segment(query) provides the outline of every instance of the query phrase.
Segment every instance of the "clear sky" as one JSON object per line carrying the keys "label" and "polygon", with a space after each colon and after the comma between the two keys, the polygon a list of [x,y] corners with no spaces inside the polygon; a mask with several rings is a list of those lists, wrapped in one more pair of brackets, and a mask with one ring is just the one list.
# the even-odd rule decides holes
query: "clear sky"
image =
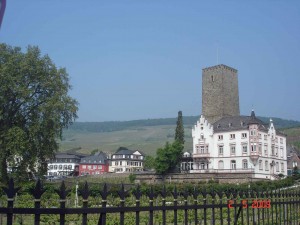
{"label": "clear sky", "polygon": [[80,102],[78,121],[102,121],[176,117],[178,111],[182,110],[184,116],[201,114],[201,83],[202,69],[220,63],[236,68],[239,72],[240,111],[244,115],[249,115],[253,107],[257,115],[264,116],[300,120],[300,1],[269,0],[263,1],[238,1],[160,0],[120,0],[108,1],[90,0],[86,1],[76,0],[26,0],[8,0],[0,34],[0,41],[15,46],[20,46],[25,50],[28,45],[38,45],[44,54],[48,54],[57,66],[66,68],[70,76],[70,81],[73,88],[70,94]]}

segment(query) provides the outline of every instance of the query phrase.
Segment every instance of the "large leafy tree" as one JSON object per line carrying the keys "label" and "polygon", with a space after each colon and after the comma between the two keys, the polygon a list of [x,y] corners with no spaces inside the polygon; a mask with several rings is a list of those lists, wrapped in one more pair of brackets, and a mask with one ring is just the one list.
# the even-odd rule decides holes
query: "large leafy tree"
{"label": "large leafy tree", "polygon": [[47,55],[42,56],[38,47],[28,47],[25,53],[18,47],[12,47],[5,44],[0,44],[0,151],[0,178],[2,182],[7,182],[8,178],[7,169],[8,165],[14,167],[19,175],[23,177],[26,171],[37,171],[42,174],[47,170],[46,159],[53,156],[54,152],[58,149],[58,145],[57,140],[62,136],[62,129],[68,127],[74,120],[77,116],[78,105],[77,101],[69,96],[68,92],[70,88],[68,74],[64,68],[57,68]]}
{"label": "large leafy tree", "polygon": [[177,122],[176,126],[175,135],[175,141],[178,141],[179,142],[183,145],[185,141],[184,138],[184,128],[183,124],[182,111],[179,111],[178,114]]}
{"label": "large leafy tree", "polygon": [[152,156],[148,155],[145,157],[144,164],[144,168],[147,169],[154,169],[155,167],[155,158]]}
{"label": "large leafy tree", "polygon": [[158,174],[162,174],[163,175],[174,171],[180,162],[183,152],[183,147],[182,143],[176,141],[171,144],[167,142],[164,147],[165,148],[159,148],[156,153],[155,165],[155,169]]}

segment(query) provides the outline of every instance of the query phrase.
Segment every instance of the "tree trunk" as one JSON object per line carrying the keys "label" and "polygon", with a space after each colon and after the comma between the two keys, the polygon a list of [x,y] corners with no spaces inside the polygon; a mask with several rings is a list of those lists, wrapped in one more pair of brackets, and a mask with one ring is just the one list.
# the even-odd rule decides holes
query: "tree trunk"
{"label": "tree trunk", "polygon": [[[3,154],[1,158],[0,156],[0,180],[2,184],[8,184],[8,180],[7,165],[6,158]],[[1,152],[1,147],[0,150]]]}

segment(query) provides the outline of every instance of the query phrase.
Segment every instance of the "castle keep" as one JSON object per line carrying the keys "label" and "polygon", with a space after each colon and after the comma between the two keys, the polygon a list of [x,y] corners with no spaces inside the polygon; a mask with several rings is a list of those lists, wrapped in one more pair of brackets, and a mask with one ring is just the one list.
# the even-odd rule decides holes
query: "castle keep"
{"label": "castle keep", "polygon": [[224,117],[231,116],[240,116],[239,104],[238,79],[237,70],[228,66],[220,64],[212,67],[204,68],[202,74],[202,114],[211,124],[218,120]]}

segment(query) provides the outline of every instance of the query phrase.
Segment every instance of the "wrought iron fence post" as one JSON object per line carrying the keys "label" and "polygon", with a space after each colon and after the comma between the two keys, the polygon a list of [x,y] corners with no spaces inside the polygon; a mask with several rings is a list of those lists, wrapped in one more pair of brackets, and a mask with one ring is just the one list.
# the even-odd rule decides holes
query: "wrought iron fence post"
{"label": "wrought iron fence post", "polygon": [[[227,203],[229,202],[231,194],[230,190],[226,190],[225,192]],[[227,224],[230,225],[230,209],[231,208],[227,207]]]}
{"label": "wrought iron fence post", "polygon": [[178,196],[177,188],[175,185],[174,190],[172,193],[174,200],[173,198],[174,208],[174,225],[177,225],[177,204],[178,198],[177,200]]}
{"label": "wrought iron fence post", "polygon": [[212,224],[215,224],[215,210],[214,205],[215,207],[215,201],[216,193],[213,189],[210,194],[210,195],[212,198],[212,214],[211,221],[212,219]]}
{"label": "wrought iron fence post", "polygon": [[[88,208],[88,198],[90,194],[89,187],[87,182],[85,182],[83,189],[79,190],[79,192],[82,196],[83,200],[83,205],[82,207],[83,209]],[[87,225],[87,213],[82,213],[82,225]]]}
{"label": "wrought iron fence post", "polygon": [[198,223],[197,208],[198,201],[198,197],[199,193],[196,187],[194,187],[193,195],[194,205],[195,209],[194,207],[194,217],[195,225],[199,224]]}
{"label": "wrought iron fence post", "polygon": [[219,198],[219,202],[220,216],[220,224],[223,225],[223,214],[222,210],[223,206],[222,208],[223,200],[223,194],[220,190],[217,194]]}
{"label": "wrought iron fence post", "polygon": [[166,198],[167,194],[165,185],[164,184],[163,189],[160,194],[161,194],[162,198],[162,204],[163,208],[162,213],[162,224],[165,225],[166,225],[166,212],[165,208],[166,204]]}
{"label": "wrought iron fence post", "polygon": [[[140,206],[140,198],[142,195],[140,189],[140,185],[138,185],[137,188],[133,193],[136,199],[136,208],[139,208]],[[137,210],[136,213],[136,225],[139,225],[140,223],[140,216],[139,218],[140,211]]]}
{"label": "wrought iron fence post", "polygon": [[151,185],[150,192],[147,194],[149,198],[149,225],[153,225],[153,205],[154,193],[153,188]]}
{"label": "wrought iron fence post", "polygon": [[[102,198],[102,208],[104,208],[104,210],[107,206],[107,197],[109,193],[107,186],[107,184],[105,183],[102,191],[100,191],[100,194]],[[99,222],[98,220],[98,225],[106,225],[106,213],[104,212],[102,213],[100,213]]]}
{"label": "wrought iron fence post", "polygon": [[[39,178],[38,181],[37,181],[34,189],[32,194],[33,194],[34,197],[35,209],[39,209],[40,207],[41,201],[41,197],[45,191],[45,190],[42,186],[41,180]],[[41,224],[40,223],[40,215],[39,213],[35,213],[35,217],[34,221],[35,220],[34,224],[37,225]]]}
{"label": "wrought iron fence post", "polygon": [[204,225],[207,225],[207,193],[205,190],[201,192],[201,193],[203,197],[204,211]]}
{"label": "wrought iron fence post", "polygon": [[187,198],[188,200],[189,193],[187,189],[186,188],[183,194],[184,198],[184,203],[185,207],[184,212],[184,224],[187,225],[188,225],[188,208],[187,210],[188,203]]}
{"label": "wrought iron fence post", "polygon": [[6,193],[7,197],[7,208],[11,210],[8,211],[12,211],[7,213],[7,225],[12,225],[13,221],[13,212],[12,214],[14,203],[14,198],[16,194],[19,190],[21,188],[15,188],[14,186],[14,182],[12,178],[9,179],[8,188],[4,187],[3,186],[3,191]]}
{"label": "wrought iron fence post", "polygon": [[[7,213],[7,225],[12,225],[13,223],[13,213]],[[12,209],[13,207],[14,199],[12,198],[8,198],[7,201],[7,208]]]}
{"label": "wrought iron fence post", "polygon": [[[66,187],[64,182],[63,180],[60,186],[60,189],[59,190],[55,190],[57,194],[58,194],[60,198],[59,203],[60,201],[60,207],[61,209],[65,209],[66,199],[67,196],[70,191],[71,190],[66,190]],[[66,214],[62,213],[60,215],[60,225],[64,225],[65,223],[65,215]]]}
{"label": "wrought iron fence post", "polygon": [[121,208],[120,213],[120,225],[124,225],[124,219],[125,214],[123,210],[124,210],[125,204],[126,190],[125,192],[124,184],[122,184],[121,187],[121,191],[118,191],[118,194],[120,198],[120,204]]}

